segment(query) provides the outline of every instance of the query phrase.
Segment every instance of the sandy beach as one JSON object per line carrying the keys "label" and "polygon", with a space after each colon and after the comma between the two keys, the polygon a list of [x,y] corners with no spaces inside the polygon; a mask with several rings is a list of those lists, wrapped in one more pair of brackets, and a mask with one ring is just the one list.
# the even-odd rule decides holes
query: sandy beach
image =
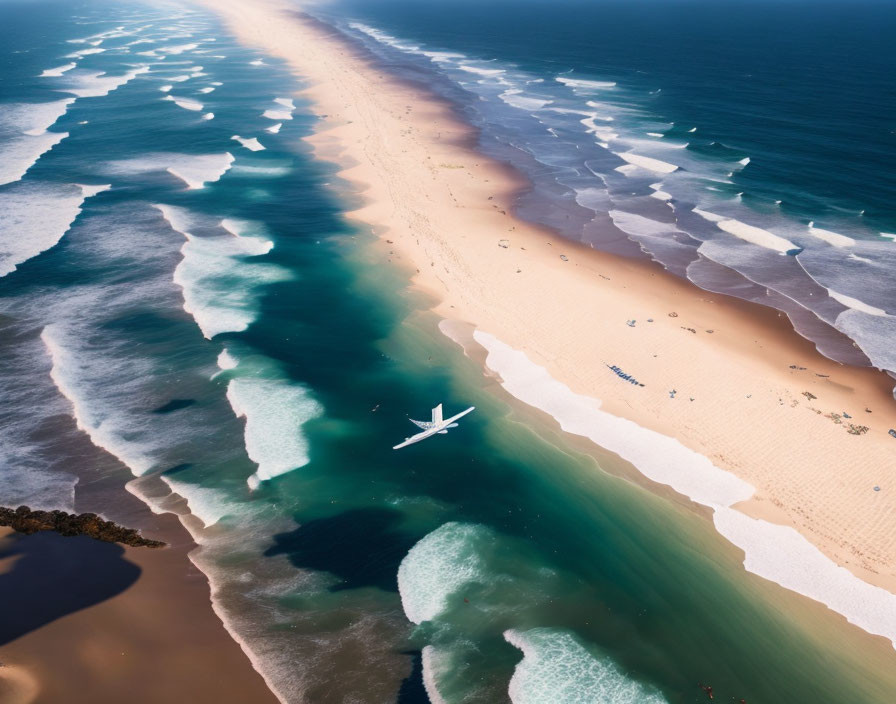
{"label": "sandy beach", "polygon": [[194,546],[173,515],[158,517],[155,533],[164,535],[170,546],[162,549],[128,548],[83,537],[67,538],[49,532],[25,536],[0,528],[0,595],[7,604],[16,603],[15,612],[8,615],[0,632],[0,703],[9,704],[72,702],[157,702],[166,701],[215,702],[238,701],[264,703],[277,701],[211,609],[207,579],[190,563],[187,554]]}
{"label": "sandy beach", "polygon": [[[598,400],[603,411],[671,439],[754,488],[738,501],[736,514],[764,520],[755,524],[793,527],[825,556],[868,584],[896,591],[895,441],[887,432],[896,425],[891,378],[875,370],[844,367],[823,357],[775,311],[703,291],[647,263],[618,258],[570,242],[512,216],[513,195],[526,186],[519,175],[473,151],[475,132],[422,87],[395,80],[324,25],[278,4],[216,0],[206,3],[224,15],[242,40],[285,59],[309,86],[304,95],[324,119],[311,141],[319,157],[342,166],[340,174],[357,188],[366,204],[349,216],[373,229],[397,266],[406,268],[416,288],[431,296],[433,310],[446,320],[464,322],[518,352],[578,395]],[[638,386],[620,377],[620,373],[637,379]]]}

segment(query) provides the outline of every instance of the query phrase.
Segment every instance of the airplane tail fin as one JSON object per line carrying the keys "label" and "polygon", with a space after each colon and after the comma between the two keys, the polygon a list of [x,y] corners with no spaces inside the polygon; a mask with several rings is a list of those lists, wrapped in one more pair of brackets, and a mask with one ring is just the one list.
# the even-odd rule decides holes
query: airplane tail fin
{"label": "airplane tail fin", "polygon": [[436,425],[442,422],[443,418],[442,409],[442,404],[438,404],[435,408],[432,409],[432,424]]}

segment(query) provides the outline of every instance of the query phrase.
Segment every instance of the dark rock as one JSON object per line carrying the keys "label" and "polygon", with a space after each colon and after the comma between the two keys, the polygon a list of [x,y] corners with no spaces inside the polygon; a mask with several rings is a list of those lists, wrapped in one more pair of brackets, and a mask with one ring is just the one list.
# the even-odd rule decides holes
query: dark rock
{"label": "dark rock", "polygon": [[102,519],[94,513],[72,514],[57,510],[51,511],[33,510],[26,506],[20,506],[16,509],[0,507],[0,526],[9,527],[18,532],[28,535],[41,531],[54,531],[64,536],[85,535],[101,541],[119,543],[131,546],[156,548],[165,546],[164,542],[143,538],[137,530],[127,528]]}

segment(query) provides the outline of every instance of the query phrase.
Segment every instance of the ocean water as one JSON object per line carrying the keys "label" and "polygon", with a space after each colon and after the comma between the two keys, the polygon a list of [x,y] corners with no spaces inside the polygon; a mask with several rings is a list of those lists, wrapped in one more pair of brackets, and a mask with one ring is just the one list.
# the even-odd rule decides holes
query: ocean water
{"label": "ocean water", "polygon": [[[316,120],[298,93],[303,85],[278,61],[238,44],[208,10],[178,2],[0,1],[0,162],[0,443],[0,503],[98,512],[126,522],[126,511],[114,501],[124,484],[154,510],[178,512],[200,546],[191,556],[210,581],[215,610],[283,702],[699,702],[706,698],[697,683],[710,683],[721,701],[890,702],[896,690],[891,643],[873,640],[828,610],[743,571],[743,556],[715,532],[706,511],[650,483],[611,452],[588,453],[511,399],[447,338],[365,230],[347,225],[340,213],[357,205],[357,195],[303,144]],[[527,111],[556,95],[477,82],[504,70],[536,75],[536,65],[505,68],[474,33],[453,34],[434,5],[416,17],[398,5],[372,4],[339,16],[349,32],[351,22],[440,47],[470,56],[467,87],[440,73],[446,92],[499,91],[500,110],[519,110],[519,130],[529,129]],[[478,407],[452,434],[395,453],[390,448],[438,401],[450,408]],[[406,74],[432,67],[407,63],[402,49],[393,69]],[[555,81],[549,90],[592,90]],[[657,216],[631,203],[632,217]],[[520,208],[537,214],[535,195]]]}
{"label": "ocean water", "polygon": [[630,256],[648,257],[709,291],[726,293],[778,309],[826,356],[847,363],[896,371],[891,342],[896,337],[894,211],[896,131],[893,127],[896,11],[892,3],[656,1],[471,2],[464,0],[419,3],[402,0],[348,0],[314,10],[360,41],[391,70],[434,87],[480,130],[480,148],[524,171],[533,185],[517,202],[520,214],[597,248]]}

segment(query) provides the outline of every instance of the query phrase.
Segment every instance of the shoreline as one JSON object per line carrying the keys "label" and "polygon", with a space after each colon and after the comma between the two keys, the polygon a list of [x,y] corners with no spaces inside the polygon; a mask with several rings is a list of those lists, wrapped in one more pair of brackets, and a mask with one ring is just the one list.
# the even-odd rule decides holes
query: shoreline
{"label": "shoreline", "polygon": [[[81,536],[65,537],[48,531],[26,536],[2,527],[0,533],[0,591],[18,602],[16,619],[4,625],[0,649],[0,702],[19,704],[66,701],[75,704],[102,701],[128,701],[136,704],[185,699],[202,704],[234,700],[278,704],[277,700],[213,611],[206,578],[189,560],[188,554],[196,547],[174,515],[154,516],[146,531],[164,537],[170,546],[158,549],[126,547]],[[7,700],[3,682],[7,678],[17,684]]]}
{"label": "shoreline", "polygon": [[[875,370],[845,367],[822,356],[771,310],[703,291],[649,263],[623,259],[589,249],[514,217],[511,209],[523,177],[473,150],[475,130],[462,122],[450,107],[421,88],[391,77],[336,34],[292,12],[269,5],[248,7],[237,0],[205,0],[205,4],[224,15],[238,37],[286,60],[310,86],[303,92],[323,119],[310,141],[317,157],[341,167],[338,176],[352,184],[364,205],[346,216],[371,227],[397,264],[409,272],[414,288],[431,296],[435,314],[447,320],[467,323],[522,354],[576,394],[598,400],[603,411],[676,441],[756,490],[737,504],[737,514],[796,531],[822,554],[868,584],[896,593],[896,502],[886,490],[896,471],[891,458],[896,445],[887,432],[896,422],[888,376]],[[643,387],[625,382],[609,366],[638,379]]]}

